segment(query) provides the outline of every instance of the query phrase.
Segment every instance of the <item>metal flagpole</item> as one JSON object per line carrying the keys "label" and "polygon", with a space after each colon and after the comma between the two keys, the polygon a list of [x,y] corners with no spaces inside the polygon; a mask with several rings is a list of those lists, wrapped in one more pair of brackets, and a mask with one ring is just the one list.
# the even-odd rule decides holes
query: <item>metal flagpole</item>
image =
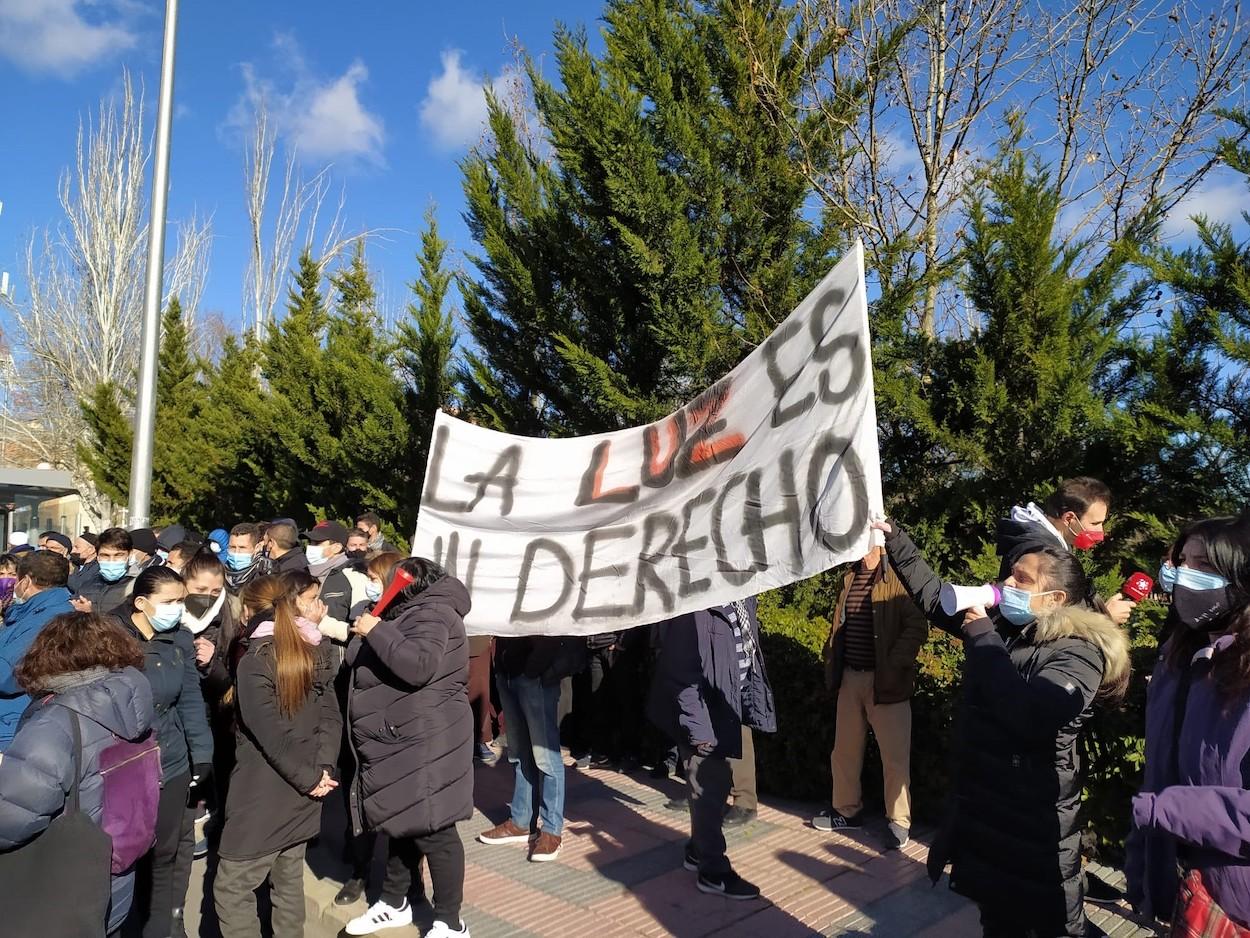
{"label": "metal flagpole", "polygon": [[152,465],[153,460],[157,377],[167,205],[177,11],[177,0],[166,0],[160,92],[158,105],[148,250],[141,339],[141,351],[129,493],[129,526],[146,527],[149,521]]}

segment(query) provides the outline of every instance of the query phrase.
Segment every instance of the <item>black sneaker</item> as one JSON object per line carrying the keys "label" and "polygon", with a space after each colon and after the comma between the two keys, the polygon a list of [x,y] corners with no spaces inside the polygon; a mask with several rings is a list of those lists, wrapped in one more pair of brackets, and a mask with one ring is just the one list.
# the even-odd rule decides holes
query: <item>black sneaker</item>
{"label": "black sneaker", "polygon": [[1124,897],[1124,893],[1119,889],[1113,886],[1091,872],[1086,871],[1086,883],[1084,895],[1085,900],[1096,904],[1111,905],[1118,904]]}
{"label": "black sneaker", "polygon": [[687,843],[684,851],[683,866],[686,871],[697,872],[699,868],[699,859],[692,844]]}
{"label": "black sneaker", "polygon": [[732,870],[724,874],[716,875],[710,875],[699,874],[697,881],[697,888],[702,892],[735,900],[751,900],[760,898],[760,889],[756,886],[743,879]]}
{"label": "black sneaker", "polygon": [[685,794],[680,794],[675,796],[671,799],[665,802],[664,807],[669,810],[674,811],[684,811],[689,809],[689,797]]}
{"label": "black sneaker", "polygon": [[862,813],[849,817],[843,815],[836,810],[831,808],[827,811],[823,811],[811,821],[812,826],[817,830],[825,832],[852,830],[862,829],[863,824]]}
{"label": "black sneaker", "polygon": [[746,825],[756,819],[757,812],[753,810],[748,810],[737,806],[733,806],[724,814],[723,823],[723,827],[734,827]]}

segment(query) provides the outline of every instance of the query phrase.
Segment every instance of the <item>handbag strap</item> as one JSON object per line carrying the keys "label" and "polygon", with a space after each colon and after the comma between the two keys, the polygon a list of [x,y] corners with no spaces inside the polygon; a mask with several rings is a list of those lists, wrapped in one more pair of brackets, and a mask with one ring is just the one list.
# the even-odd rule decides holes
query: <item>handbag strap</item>
{"label": "handbag strap", "polygon": [[80,786],[82,762],[82,743],[79,716],[76,711],[53,701],[55,705],[60,706],[71,715],[71,730],[74,742],[72,783],[67,802],[68,808],[65,814],[75,814],[80,813]]}

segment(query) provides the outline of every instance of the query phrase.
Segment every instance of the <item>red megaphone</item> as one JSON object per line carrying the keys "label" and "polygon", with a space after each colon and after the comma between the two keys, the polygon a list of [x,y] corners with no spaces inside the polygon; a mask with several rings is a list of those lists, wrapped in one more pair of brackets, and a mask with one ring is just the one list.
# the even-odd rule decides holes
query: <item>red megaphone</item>
{"label": "red megaphone", "polygon": [[414,576],[402,567],[397,566],[394,571],[393,579],[384,593],[375,604],[370,613],[373,617],[380,617],[386,609],[402,590],[414,582]]}
{"label": "red megaphone", "polygon": [[1147,574],[1142,572],[1134,572],[1125,582],[1120,591],[1122,595],[1135,602],[1140,602],[1150,595],[1154,586],[1154,579]]}

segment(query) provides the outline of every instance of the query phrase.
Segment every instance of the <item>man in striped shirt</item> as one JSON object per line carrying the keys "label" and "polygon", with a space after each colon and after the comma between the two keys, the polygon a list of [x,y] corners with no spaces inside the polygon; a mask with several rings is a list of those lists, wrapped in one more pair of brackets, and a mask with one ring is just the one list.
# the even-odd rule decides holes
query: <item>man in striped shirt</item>
{"label": "man in striped shirt", "polygon": [[900,848],[908,842],[910,827],[909,777],[911,733],[910,698],[913,690],[917,655],[927,636],[928,623],[886,561],[883,548],[875,547],[846,574],[826,649],[826,677],[831,688],[837,691],[835,745],[831,757],[833,784],[832,809],[812,819],[813,827],[824,832],[862,827],[863,800],[860,781],[869,726],[873,731],[882,755],[889,848]]}

